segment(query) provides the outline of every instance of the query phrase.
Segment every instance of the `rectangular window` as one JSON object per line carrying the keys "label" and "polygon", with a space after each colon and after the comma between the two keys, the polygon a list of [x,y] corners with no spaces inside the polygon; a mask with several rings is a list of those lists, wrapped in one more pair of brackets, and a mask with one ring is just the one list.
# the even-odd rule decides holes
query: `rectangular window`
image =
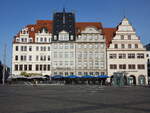
{"label": "rectangular window", "polygon": [[15,71],[18,71],[18,65],[15,65]]}
{"label": "rectangular window", "polygon": [[124,40],[124,35],[121,35],[121,40]]}
{"label": "rectangular window", "polygon": [[19,65],[19,71],[22,71],[23,69],[23,65]]}
{"label": "rectangular window", "polygon": [[18,46],[15,47],[17,52],[18,50],[19,52],[19,47]]}
{"label": "rectangular window", "polygon": [[116,59],[117,57],[117,55],[115,54],[109,54],[109,58],[112,59]]}
{"label": "rectangular window", "polygon": [[119,54],[119,59],[125,59],[126,58],[126,54]]}
{"label": "rectangular window", "polygon": [[144,54],[142,53],[137,53],[137,58],[142,59],[144,58]]}
{"label": "rectangular window", "polygon": [[110,69],[117,69],[117,65],[115,64],[110,64]]}
{"label": "rectangular window", "polygon": [[25,57],[21,56],[20,55],[20,60],[23,61],[24,59],[23,58]]}
{"label": "rectangular window", "polygon": [[27,65],[24,65],[24,71],[27,71]]}
{"label": "rectangular window", "polygon": [[15,59],[17,62],[18,60],[18,56],[16,54]]}
{"label": "rectangular window", "polygon": [[119,67],[119,69],[126,69],[126,64],[120,64]]}
{"label": "rectangular window", "polygon": [[145,69],[145,65],[143,64],[138,64],[138,69]]}
{"label": "rectangular window", "polygon": [[114,48],[118,48],[118,44],[114,44]]}
{"label": "rectangular window", "polygon": [[48,61],[50,61],[50,56],[48,56]]}
{"label": "rectangular window", "polygon": [[128,35],[128,40],[131,40],[131,35]]}
{"label": "rectangular window", "polygon": [[135,58],[135,54],[133,53],[129,53],[128,56],[129,59],[134,59]]}
{"label": "rectangular window", "polygon": [[29,51],[32,51],[32,46],[29,46]]}
{"label": "rectangular window", "polygon": [[123,44],[121,44],[121,48],[125,48],[125,45]]}
{"label": "rectangular window", "polygon": [[39,65],[36,65],[36,71],[39,71]]}
{"label": "rectangular window", "polygon": [[135,69],[135,65],[133,64],[129,64],[128,67],[128,69]]}
{"label": "rectangular window", "polygon": [[29,56],[29,61],[32,61],[32,56]]}
{"label": "rectangular window", "polygon": [[132,48],[132,45],[130,44],[128,44],[128,48]]}
{"label": "rectangular window", "polygon": [[50,47],[48,47],[48,51],[50,51]]}
{"label": "rectangular window", "polygon": [[37,62],[39,60],[39,56],[37,54],[36,59]]}
{"label": "rectangular window", "polygon": [[44,71],[46,71],[46,67],[48,66],[44,65]]}
{"label": "rectangular window", "polygon": [[50,71],[50,65],[48,65],[48,71]]}
{"label": "rectangular window", "polygon": [[29,65],[29,71],[32,71],[32,65]]}
{"label": "rectangular window", "polygon": [[42,71],[42,65],[40,65],[40,71]]}
{"label": "rectangular window", "polygon": [[135,44],[135,48],[138,48],[138,44]]}

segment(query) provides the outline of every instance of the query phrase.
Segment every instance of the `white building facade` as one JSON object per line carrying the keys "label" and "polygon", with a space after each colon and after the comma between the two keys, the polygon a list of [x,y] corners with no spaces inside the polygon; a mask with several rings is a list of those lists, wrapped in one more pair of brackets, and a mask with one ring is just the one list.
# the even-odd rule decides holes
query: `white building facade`
{"label": "white building facade", "polygon": [[36,33],[35,33],[34,37],[30,37],[29,31],[32,29],[34,33],[35,28],[33,27],[30,29],[27,27],[24,28],[20,31],[22,32],[19,32],[18,36],[15,37],[13,45],[12,65],[12,74],[19,75],[23,72],[26,72],[31,74],[50,75],[51,73],[51,34],[44,30],[47,30],[45,29],[41,29]]}
{"label": "white building facade", "polygon": [[136,32],[135,31],[129,22],[127,18],[124,18],[120,24],[119,24],[115,33],[107,50],[107,64],[108,74],[112,79],[114,72],[125,72],[128,79],[128,84],[143,85],[147,84],[148,82],[147,69],[147,65],[146,50],[143,46],[143,45],[140,41],[139,37],[136,36]]}

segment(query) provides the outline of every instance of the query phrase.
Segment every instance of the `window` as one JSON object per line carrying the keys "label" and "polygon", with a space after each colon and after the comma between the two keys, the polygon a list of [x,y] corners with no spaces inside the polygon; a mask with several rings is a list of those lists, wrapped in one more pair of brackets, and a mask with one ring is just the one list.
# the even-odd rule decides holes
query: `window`
{"label": "window", "polygon": [[131,40],[131,35],[128,35],[128,40]]}
{"label": "window", "polygon": [[16,54],[15,59],[17,62],[18,60],[18,56]]}
{"label": "window", "polygon": [[124,40],[124,35],[121,35],[121,40]]}
{"label": "window", "polygon": [[135,69],[135,65],[133,64],[129,64],[128,67],[128,69]]}
{"label": "window", "polygon": [[44,41],[47,42],[47,38],[44,38]]}
{"label": "window", "polygon": [[39,56],[37,54],[36,59],[37,62],[39,60]]}
{"label": "window", "polygon": [[23,65],[19,65],[19,71],[22,71],[23,69]]}
{"label": "window", "polygon": [[126,69],[126,64],[120,64],[119,67],[119,69]]}
{"label": "window", "polygon": [[121,44],[121,48],[125,48],[125,45],[123,44]]}
{"label": "window", "polygon": [[19,48],[18,46],[14,47],[16,48],[16,52],[17,50],[18,52]]}
{"label": "window", "polygon": [[39,69],[39,65],[36,65],[36,71],[40,70]]}
{"label": "window", "polygon": [[116,59],[117,57],[117,55],[115,54],[109,54],[109,58],[112,59]]}
{"label": "window", "polygon": [[46,51],[46,47],[44,45],[43,50]]}
{"label": "window", "polygon": [[132,45],[130,44],[128,44],[128,48],[132,48]]}
{"label": "window", "polygon": [[32,65],[29,65],[29,71],[32,71]]}
{"label": "window", "polygon": [[18,71],[18,65],[15,65],[15,71]]}
{"label": "window", "polygon": [[32,51],[32,46],[29,46],[29,51]]}
{"label": "window", "polygon": [[117,69],[117,65],[115,64],[110,64],[110,69]]}
{"label": "window", "polygon": [[27,65],[24,65],[24,71],[27,71]]}
{"label": "window", "polygon": [[131,59],[135,58],[135,54],[134,53],[130,53],[129,55],[128,53],[128,58]]}
{"label": "window", "polygon": [[135,48],[138,48],[138,44],[135,44]]}
{"label": "window", "polygon": [[50,51],[50,47],[48,47],[48,51]]}
{"label": "window", "polygon": [[125,59],[126,58],[126,54],[119,54],[119,59]]}
{"label": "window", "polygon": [[30,54],[29,59],[29,61],[32,61],[32,56]]}
{"label": "window", "polygon": [[48,56],[48,61],[50,61],[50,56]]}
{"label": "window", "polygon": [[101,75],[105,75],[105,72],[101,72]]}
{"label": "window", "polygon": [[43,42],[43,38],[40,38],[40,42]]}
{"label": "window", "polygon": [[44,65],[44,71],[46,71],[46,67],[48,66]]}
{"label": "window", "polygon": [[32,42],[32,38],[29,38],[29,42]]}
{"label": "window", "polygon": [[42,71],[42,65],[40,65],[40,71]]}
{"label": "window", "polygon": [[118,44],[114,44],[114,48],[118,48]]}
{"label": "window", "polygon": [[50,71],[50,65],[48,65],[48,71]]}
{"label": "window", "polygon": [[145,65],[143,64],[138,64],[138,69],[145,69]]}
{"label": "window", "polygon": [[144,54],[142,53],[137,53],[137,58],[142,59],[144,58]]}
{"label": "window", "polygon": [[20,59],[21,59],[22,62],[23,60],[23,56],[22,55]]}

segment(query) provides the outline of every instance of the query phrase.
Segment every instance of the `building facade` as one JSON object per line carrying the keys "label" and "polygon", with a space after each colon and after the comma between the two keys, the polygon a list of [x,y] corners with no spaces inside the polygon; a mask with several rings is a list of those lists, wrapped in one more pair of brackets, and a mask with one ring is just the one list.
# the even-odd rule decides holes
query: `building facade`
{"label": "building facade", "polygon": [[64,76],[71,75],[80,75],[78,76],[87,75],[97,75],[106,74],[106,46],[101,23],[95,22],[81,22],[75,23],[75,14],[71,12],[67,12],[66,13],[64,9],[63,12],[58,12],[54,13],[53,17],[53,21],[47,20],[38,20],[36,24],[32,25],[28,25],[24,28],[15,36],[13,45],[12,70],[13,74],[19,75],[23,72],[45,75],[66,75]]}
{"label": "building facade", "polygon": [[21,30],[14,38],[13,46],[12,65],[12,74],[19,75],[23,72],[45,75],[52,75],[50,76],[59,75],[65,75],[63,76],[72,75],[76,75],[80,76],[87,75],[94,75],[92,76],[101,75],[109,75],[111,78],[115,72],[125,72],[128,80],[129,84],[140,84],[138,85],[147,84],[148,79],[147,76],[147,66],[146,50],[140,41],[139,37],[137,37],[135,31],[129,22],[127,18],[124,18],[118,26],[114,28],[104,28],[100,22],[75,22],[75,14],[71,12],[67,12],[64,10],[61,12],[57,12],[53,14],[53,20],[38,20],[34,25],[28,25]]}
{"label": "building facade", "polygon": [[145,47],[147,51],[147,64],[148,76],[148,82],[150,85],[150,44],[146,44],[148,45],[145,45]]}
{"label": "building facade", "polygon": [[114,31],[113,33],[111,42],[107,50],[107,62],[108,76],[109,74],[111,76],[110,80],[112,78],[115,72],[120,72],[124,73],[127,78],[126,81],[127,79],[128,84],[132,84],[141,85],[147,84],[148,79],[147,76],[147,65],[146,50],[143,46],[140,40],[132,26],[129,22],[127,18],[124,18]]}

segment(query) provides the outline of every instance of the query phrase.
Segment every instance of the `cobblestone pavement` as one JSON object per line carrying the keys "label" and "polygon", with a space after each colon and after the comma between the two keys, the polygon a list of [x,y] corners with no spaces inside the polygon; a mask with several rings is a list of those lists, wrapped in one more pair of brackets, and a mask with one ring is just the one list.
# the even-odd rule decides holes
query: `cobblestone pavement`
{"label": "cobblestone pavement", "polygon": [[16,85],[12,86],[0,86],[0,113],[150,113],[150,88],[146,87],[103,87],[91,85],[41,85],[35,86]]}

